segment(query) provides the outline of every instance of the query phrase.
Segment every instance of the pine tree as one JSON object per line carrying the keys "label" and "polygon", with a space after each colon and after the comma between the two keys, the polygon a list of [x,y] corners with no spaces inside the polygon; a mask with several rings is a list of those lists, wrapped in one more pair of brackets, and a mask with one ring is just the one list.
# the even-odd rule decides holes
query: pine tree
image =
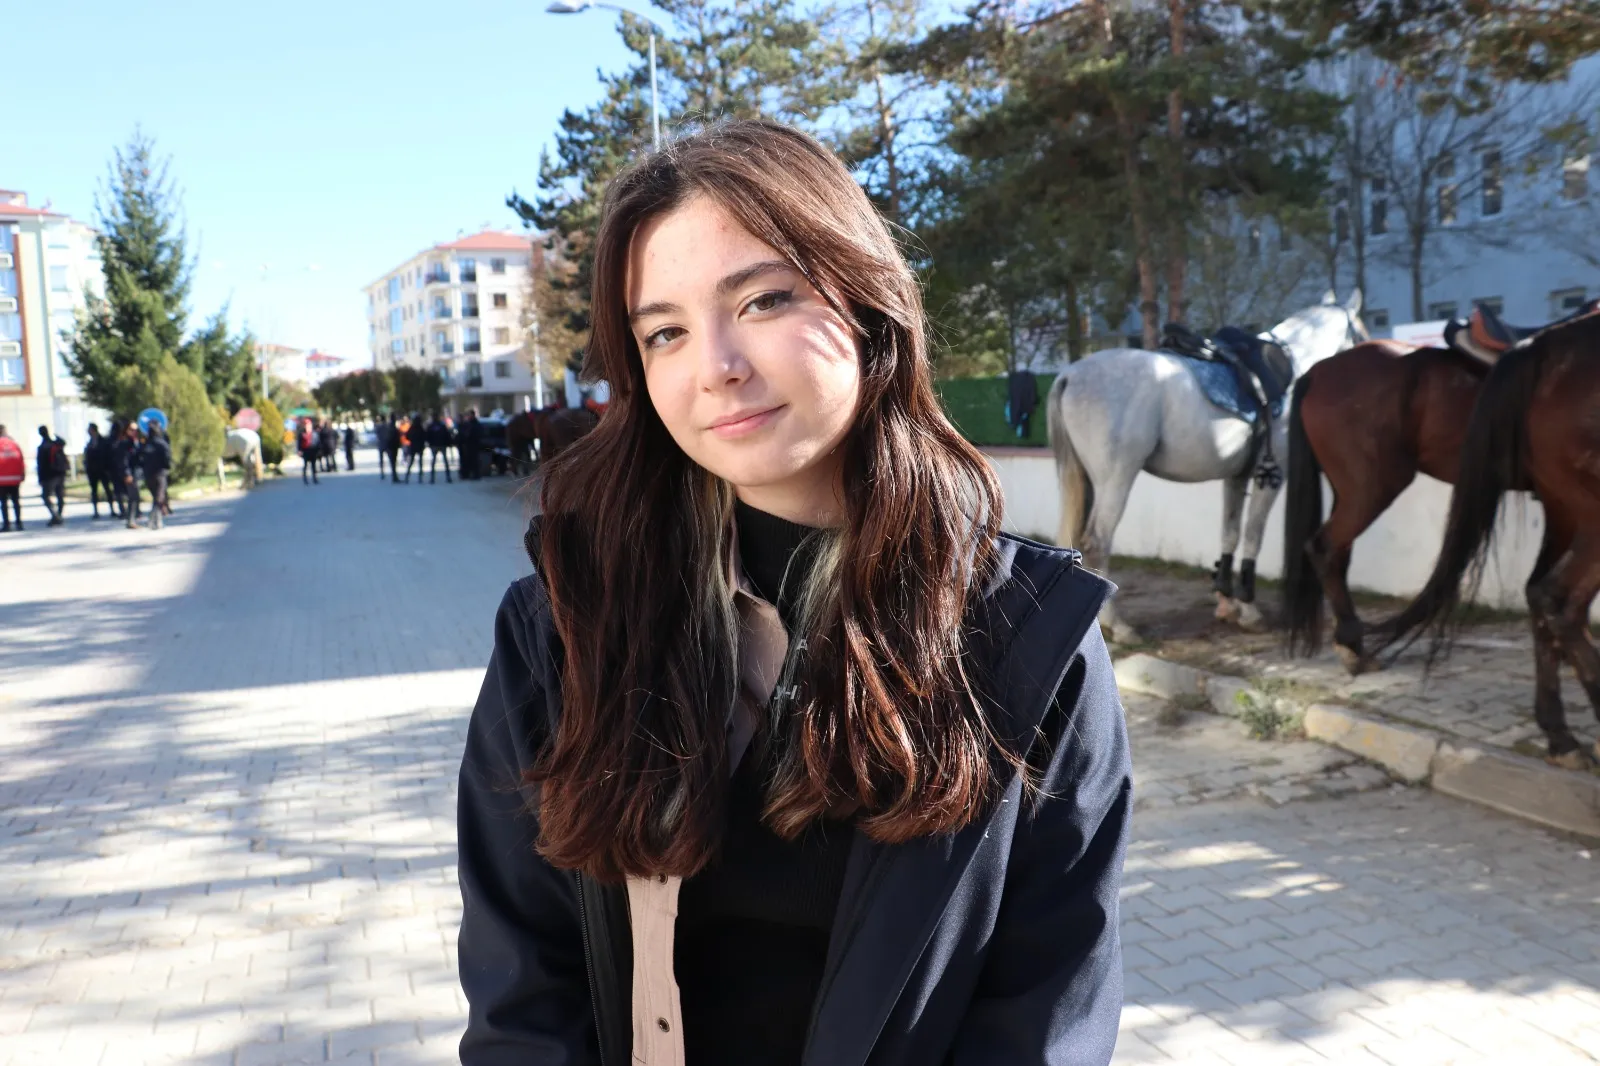
{"label": "pine tree", "polygon": [[105,298],[92,297],[65,359],[86,398],[95,405],[121,411],[132,399],[124,395],[138,374],[154,375],[166,355],[175,355],[182,344],[190,279],[189,265],[185,256],[185,233],[178,215],[177,197],[169,171],[169,160],[156,160],[153,140],[137,129],[126,146],[115,150],[106,184],[96,202],[100,233],[97,241],[105,278]]}

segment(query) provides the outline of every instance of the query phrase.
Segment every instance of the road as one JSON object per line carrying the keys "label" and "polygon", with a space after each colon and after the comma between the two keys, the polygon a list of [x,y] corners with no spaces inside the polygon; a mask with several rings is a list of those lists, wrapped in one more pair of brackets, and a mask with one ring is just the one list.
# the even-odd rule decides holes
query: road
{"label": "road", "polygon": [[[506,584],[529,569],[519,543],[525,505],[500,482],[398,486],[379,482],[368,451],[362,470],[309,487],[287,478],[252,493],[185,502],[164,531],[129,530],[70,509],[68,526],[0,537],[0,1002],[0,1063],[450,1063],[464,1011],[455,976],[454,782],[466,720],[489,650],[492,613]],[[1232,720],[1190,715],[1128,696],[1139,797],[1124,893],[1127,993],[1118,1063],[1600,1062],[1600,870],[1583,846],[1430,793],[1401,789],[1313,744],[1248,741]]]}

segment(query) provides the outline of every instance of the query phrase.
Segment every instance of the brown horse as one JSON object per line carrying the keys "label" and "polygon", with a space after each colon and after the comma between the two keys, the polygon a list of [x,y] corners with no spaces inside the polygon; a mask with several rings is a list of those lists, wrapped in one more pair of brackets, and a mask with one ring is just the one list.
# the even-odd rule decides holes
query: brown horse
{"label": "brown horse", "polygon": [[506,426],[507,445],[521,469],[525,470],[533,464],[533,446],[537,444],[538,460],[542,462],[550,459],[598,425],[599,415],[590,408],[569,408],[552,406],[518,414]]}
{"label": "brown horse", "polygon": [[1507,491],[1528,486],[1543,505],[1546,520],[1541,550],[1526,587],[1535,649],[1535,720],[1546,737],[1550,762],[1572,769],[1590,767],[1594,761],[1567,726],[1560,691],[1559,666],[1564,657],[1571,665],[1600,717],[1600,656],[1587,631],[1590,608],[1600,588],[1600,314],[1590,314],[1544,331],[1502,356],[1485,380],[1467,426],[1445,533],[1436,566],[1422,591],[1404,611],[1383,626],[1382,649],[1431,629],[1430,660],[1448,647],[1453,631],[1452,621],[1463,597],[1463,576],[1472,592],[1491,546],[1501,499]]}
{"label": "brown horse", "polygon": [[[1453,350],[1415,347],[1381,340],[1359,344],[1312,366],[1296,383],[1290,414],[1284,548],[1283,616],[1291,651],[1315,652],[1321,645],[1324,597],[1332,604],[1336,622],[1333,641],[1342,661],[1353,674],[1364,668],[1363,625],[1356,612],[1347,581],[1353,543],[1421,473],[1453,484],[1469,416],[1489,367]],[[1326,475],[1334,493],[1333,511],[1324,522],[1321,475]]]}

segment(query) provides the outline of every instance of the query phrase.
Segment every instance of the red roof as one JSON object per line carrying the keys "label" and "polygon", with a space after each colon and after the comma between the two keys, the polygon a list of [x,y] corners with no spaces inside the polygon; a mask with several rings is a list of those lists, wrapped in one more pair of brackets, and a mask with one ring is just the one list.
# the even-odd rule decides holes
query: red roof
{"label": "red roof", "polygon": [[20,205],[6,204],[0,201],[0,215],[35,217],[40,216],[55,216],[59,213],[43,209]]}
{"label": "red roof", "polygon": [[502,231],[486,230],[472,236],[452,242],[437,244],[436,248],[444,250],[470,251],[474,250],[489,251],[527,251],[531,246],[532,240],[529,236]]}
{"label": "red roof", "polygon": [[335,356],[328,353],[313,351],[306,356],[307,363],[323,363],[328,364],[341,363],[347,361],[342,357]]}

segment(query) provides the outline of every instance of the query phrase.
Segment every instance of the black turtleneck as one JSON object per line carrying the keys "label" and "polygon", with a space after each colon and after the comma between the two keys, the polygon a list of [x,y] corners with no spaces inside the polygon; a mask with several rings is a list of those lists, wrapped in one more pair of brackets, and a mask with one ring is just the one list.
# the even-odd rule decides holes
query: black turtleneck
{"label": "black turtleneck", "polygon": [[[727,820],[719,860],[682,884],[676,925],[675,970],[682,1005],[686,1059],[694,1066],[799,1066],[822,974],[853,832],[848,822],[819,822],[792,843],[781,839],[760,821],[766,792],[778,755],[771,744],[754,742],[729,783]],[[747,578],[758,594],[775,605],[792,635],[796,600],[814,558],[814,530],[738,503],[736,515],[741,561]]]}
{"label": "black turtleneck", "polygon": [[796,602],[816,553],[817,541],[811,538],[817,529],[789,521],[737,501],[735,515],[741,561],[746,577],[759,596],[776,606],[786,627],[793,634],[797,621],[793,616],[797,606]]}

